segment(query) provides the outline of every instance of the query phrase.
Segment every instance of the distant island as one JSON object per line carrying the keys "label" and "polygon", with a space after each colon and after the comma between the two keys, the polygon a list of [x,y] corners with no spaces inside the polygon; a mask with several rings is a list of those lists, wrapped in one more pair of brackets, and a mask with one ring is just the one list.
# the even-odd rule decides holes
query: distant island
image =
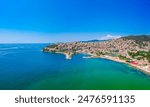
{"label": "distant island", "polygon": [[43,50],[44,52],[48,52],[64,54],[66,55],[66,59],[71,59],[71,56],[75,54],[81,53],[84,54],[88,54],[89,56],[83,58],[103,58],[119,62],[125,63],[142,71],[147,74],[150,74],[150,35],[132,35],[124,37],[123,37],[116,39],[105,41],[92,40],[90,41],[71,42],[69,43],[61,43],[50,45],[44,48]]}

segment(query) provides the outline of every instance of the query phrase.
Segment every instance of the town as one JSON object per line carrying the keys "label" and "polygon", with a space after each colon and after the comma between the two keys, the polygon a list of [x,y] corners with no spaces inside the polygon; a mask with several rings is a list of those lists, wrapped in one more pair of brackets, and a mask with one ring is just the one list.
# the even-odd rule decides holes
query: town
{"label": "town", "polygon": [[145,72],[146,73],[150,74],[150,36],[146,35],[139,35],[137,36],[131,36],[123,37],[116,39],[104,41],[94,42],[75,42],[65,43],[61,43],[50,45],[44,48],[43,51],[45,52],[49,52],[65,54],[67,59],[71,59],[71,56],[74,54],[82,53],[83,54],[87,54],[91,56],[83,58],[96,58],[101,57],[99,58],[104,58],[115,61],[120,62],[126,63],[132,66]]}

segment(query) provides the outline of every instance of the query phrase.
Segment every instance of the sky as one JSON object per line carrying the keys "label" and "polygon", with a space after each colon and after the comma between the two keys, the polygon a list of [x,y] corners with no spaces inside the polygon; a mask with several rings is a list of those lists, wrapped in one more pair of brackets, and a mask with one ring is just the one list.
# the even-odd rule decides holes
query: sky
{"label": "sky", "polygon": [[0,43],[37,43],[58,42],[79,41],[79,40],[102,39],[108,39],[115,38],[126,35],[135,34],[150,34],[150,0],[4,0],[0,2]]}

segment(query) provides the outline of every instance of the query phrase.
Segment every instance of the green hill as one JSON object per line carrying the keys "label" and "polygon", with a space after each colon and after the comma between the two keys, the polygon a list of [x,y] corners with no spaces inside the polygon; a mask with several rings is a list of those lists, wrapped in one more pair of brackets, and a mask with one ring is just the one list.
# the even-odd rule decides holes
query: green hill
{"label": "green hill", "polygon": [[146,41],[150,41],[150,35],[129,35],[131,36],[123,37],[121,38],[125,39],[139,41],[143,41],[141,42]]}
{"label": "green hill", "polygon": [[121,37],[125,40],[135,40],[136,43],[140,45],[143,45],[143,42],[147,42],[150,41],[150,35],[132,35],[125,37]]}

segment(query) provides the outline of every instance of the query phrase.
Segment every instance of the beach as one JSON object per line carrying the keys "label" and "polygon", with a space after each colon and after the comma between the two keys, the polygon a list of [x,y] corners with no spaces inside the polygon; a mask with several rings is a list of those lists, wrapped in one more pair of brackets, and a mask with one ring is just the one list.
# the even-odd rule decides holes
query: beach
{"label": "beach", "polygon": [[124,60],[122,60],[117,57],[107,56],[109,55],[97,56],[92,54],[91,53],[89,57],[84,57],[87,58],[102,58],[114,61],[122,63],[124,63],[139,70],[149,75],[150,75],[150,70],[148,67],[146,70],[146,67],[135,65],[131,63],[129,63]]}
{"label": "beach", "polygon": [[[90,56],[83,56],[83,58],[102,58],[110,60],[121,63],[124,63],[139,70],[145,73],[146,74],[150,75],[150,69],[148,68],[146,69],[145,67],[132,64],[133,63],[129,63],[124,60],[119,59],[118,57],[114,57],[106,55],[101,56],[97,56],[93,54],[86,54]],[[65,53],[61,52],[57,52],[57,53],[64,54],[66,57],[66,59],[71,59],[72,54]],[[84,52],[84,54],[85,54],[85,53]]]}

